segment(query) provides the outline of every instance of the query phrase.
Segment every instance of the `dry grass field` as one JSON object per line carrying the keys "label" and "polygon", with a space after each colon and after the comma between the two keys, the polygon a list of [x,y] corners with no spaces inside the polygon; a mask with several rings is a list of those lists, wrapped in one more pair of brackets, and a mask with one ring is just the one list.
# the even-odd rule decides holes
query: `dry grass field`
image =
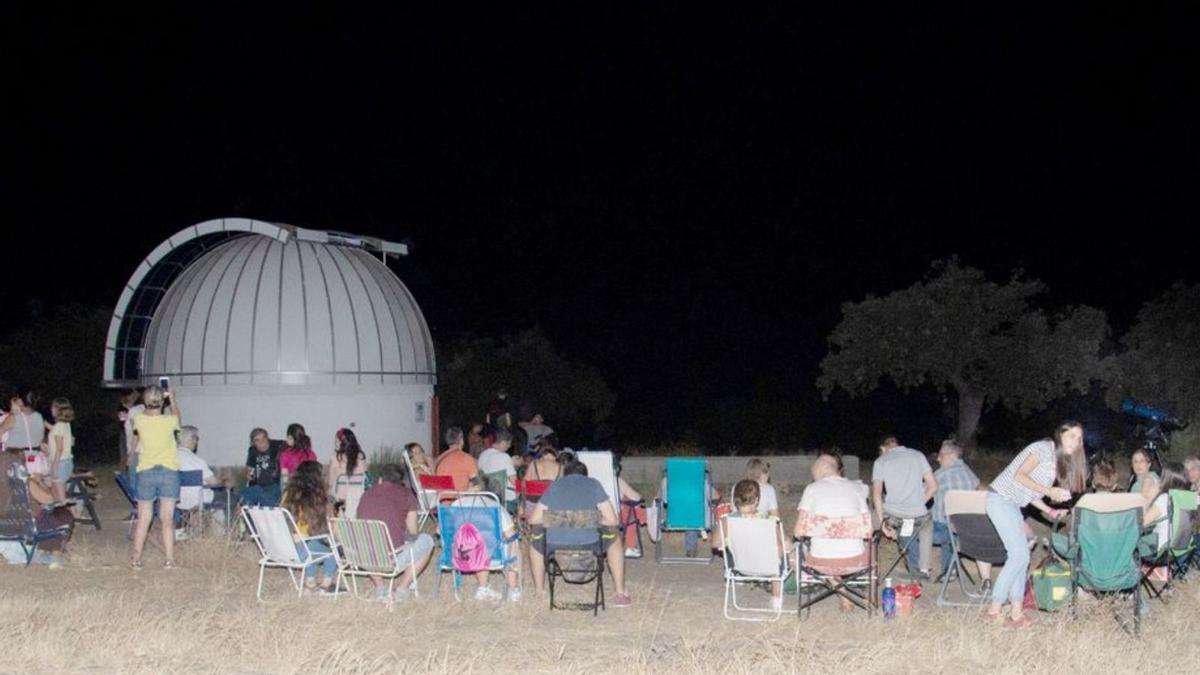
{"label": "dry grass field", "polygon": [[1198,651],[1191,646],[1200,623],[1200,583],[1182,584],[1165,606],[1155,601],[1138,640],[1125,635],[1104,603],[1088,604],[1074,621],[1061,614],[1041,614],[1033,628],[1019,632],[984,623],[977,609],[938,609],[934,604],[936,589],[929,584],[912,617],[891,621],[841,613],[835,601],[824,602],[803,622],[792,612],[776,623],[756,624],[726,621],[722,616],[722,567],[717,559],[709,566],[660,566],[650,560],[630,561],[628,574],[635,607],[601,612],[551,611],[527,581],[525,601],[515,606],[456,602],[446,593],[434,599],[432,569],[421,577],[421,597],[387,611],[383,605],[347,598],[295,597],[283,571],[269,572],[268,602],[258,604],[253,596],[257,570],[252,543],[231,544],[219,536],[180,543],[178,570],[160,569],[161,554],[149,550],[146,570],[135,573],[127,567],[128,547],[117,496],[105,488],[103,532],[80,526],[64,568],[0,566],[0,633],[7,643],[0,671],[27,673],[157,673],[180,672],[255,673],[628,672],[768,673],[772,672],[929,673],[1127,672],[1161,670],[1165,654],[1190,660]]}

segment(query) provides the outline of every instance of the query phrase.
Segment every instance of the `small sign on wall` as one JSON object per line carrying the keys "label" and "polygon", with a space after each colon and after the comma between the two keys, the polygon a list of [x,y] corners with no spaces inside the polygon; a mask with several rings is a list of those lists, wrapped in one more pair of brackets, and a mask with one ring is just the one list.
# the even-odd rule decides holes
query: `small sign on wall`
{"label": "small sign on wall", "polygon": [[419,401],[415,403],[415,422],[420,423],[424,423],[426,420],[426,403],[423,401]]}

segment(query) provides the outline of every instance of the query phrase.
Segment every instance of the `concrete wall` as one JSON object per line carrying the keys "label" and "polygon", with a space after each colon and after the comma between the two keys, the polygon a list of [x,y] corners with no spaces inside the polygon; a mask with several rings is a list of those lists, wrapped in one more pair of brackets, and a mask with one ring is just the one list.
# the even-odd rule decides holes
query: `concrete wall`
{"label": "concrete wall", "polygon": [[295,421],[304,425],[322,462],[328,462],[333,455],[336,430],[340,427],[352,428],[369,459],[382,445],[400,449],[406,442],[415,441],[431,448],[432,387],[427,385],[382,386],[378,385],[342,385],[319,387],[277,385],[175,386],[182,410],[182,423],[198,426],[200,436],[199,454],[214,466],[240,466],[245,463],[250,430],[256,427],[266,428],[273,439],[284,439],[287,425]]}
{"label": "concrete wall", "polygon": [[[811,467],[816,455],[795,455],[777,456],[763,457],[771,464],[771,481],[776,484],[785,483],[795,486],[801,486],[811,482]],[[664,457],[652,456],[625,456],[622,461],[622,477],[634,484],[650,484],[661,478]],[[709,462],[714,482],[724,487],[746,477],[746,464],[751,457],[705,457]],[[843,457],[845,477],[852,479],[859,479],[859,459],[854,456]]]}

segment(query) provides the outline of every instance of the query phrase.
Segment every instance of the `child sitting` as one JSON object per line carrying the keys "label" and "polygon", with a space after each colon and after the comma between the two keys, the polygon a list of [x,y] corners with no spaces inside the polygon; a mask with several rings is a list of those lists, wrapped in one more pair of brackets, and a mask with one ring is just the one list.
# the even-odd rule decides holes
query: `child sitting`
{"label": "child sitting", "polygon": [[[768,516],[763,513],[761,507],[761,487],[759,481],[752,479],[743,479],[736,484],[733,491],[734,511],[728,514],[727,518],[747,518],[751,519],[766,518],[778,520],[777,516]],[[772,609],[779,610],[782,606],[782,584],[777,581],[771,581]],[[777,541],[779,560],[783,561],[783,541]],[[730,568],[735,568],[735,563],[731,553],[726,551]]]}
{"label": "child sitting", "polygon": [[779,511],[777,494],[774,487],[769,483],[770,475],[770,464],[765,460],[758,458],[753,458],[747,464],[747,478],[758,483],[760,496],[757,509],[760,516],[771,516],[779,519]]}

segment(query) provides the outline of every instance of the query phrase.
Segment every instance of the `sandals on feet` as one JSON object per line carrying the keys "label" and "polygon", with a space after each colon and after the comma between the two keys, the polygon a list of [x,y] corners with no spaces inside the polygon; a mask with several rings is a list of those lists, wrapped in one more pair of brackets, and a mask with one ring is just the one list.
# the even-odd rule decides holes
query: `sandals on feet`
{"label": "sandals on feet", "polygon": [[1011,619],[1011,616],[1005,619],[1004,624],[1005,628],[1011,628],[1019,630],[1027,629],[1031,627],[1033,622],[1028,615],[1024,615],[1018,620]]}
{"label": "sandals on feet", "polygon": [[177,564],[172,560],[166,560],[163,564],[163,569],[173,569],[177,568]]}
{"label": "sandals on feet", "polygon": [[133,570],[141,570],[144,566],[142,560],[134,560],[129,564]]}

